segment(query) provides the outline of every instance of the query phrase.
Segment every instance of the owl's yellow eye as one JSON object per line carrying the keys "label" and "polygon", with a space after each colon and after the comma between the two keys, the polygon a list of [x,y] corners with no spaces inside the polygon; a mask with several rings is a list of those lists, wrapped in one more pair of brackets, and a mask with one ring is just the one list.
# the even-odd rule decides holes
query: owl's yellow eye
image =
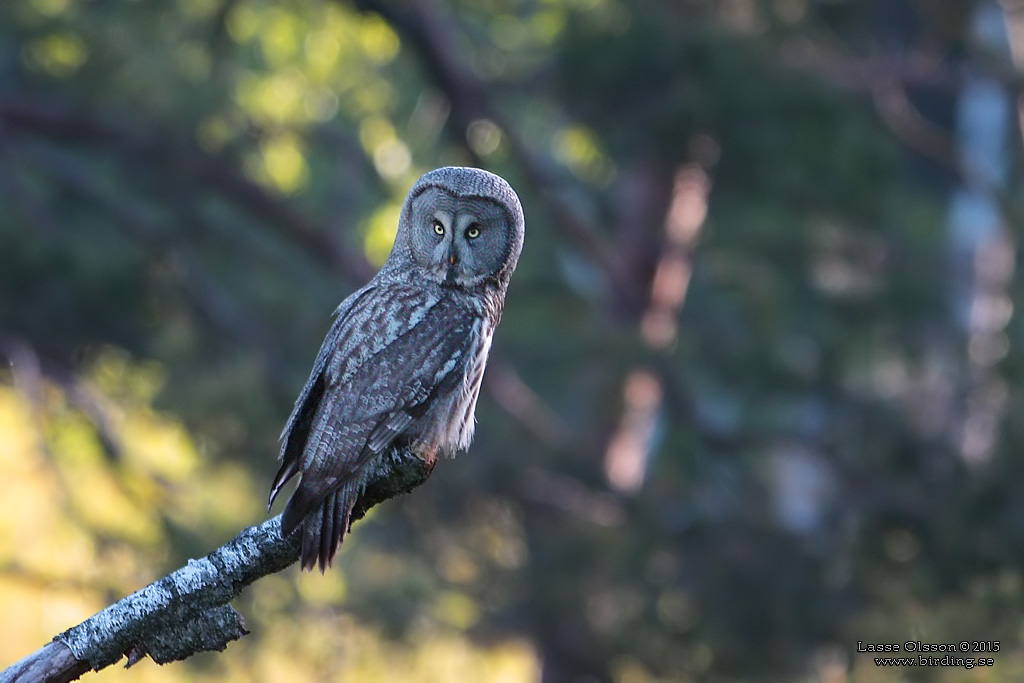
{"label": "owl's yellow eye", "polygon": [[439,236],[444,235],[445,231],[444,227],[441,222],[435,219],[432,222],[433,231]]}
{"label": "owl's yellow eye", "polygon": [[479,237],[481,233],[479,226],[474,223],[467,228],[466,233],[466,237],[471,239]]}

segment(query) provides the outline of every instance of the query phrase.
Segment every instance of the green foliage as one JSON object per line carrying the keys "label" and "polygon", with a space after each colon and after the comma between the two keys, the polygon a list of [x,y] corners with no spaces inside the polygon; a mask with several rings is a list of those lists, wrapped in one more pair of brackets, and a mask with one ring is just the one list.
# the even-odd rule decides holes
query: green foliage
{"label": "green foliage", "polygon": [[[970,332],[958,307],[996,267],[958,263],[947,237],[948,176],[968,184],[970,169],[922,161],[920,140],[953,135],[929,120],[918,138],[886,108],[887,85],[917,95],[915,76],[953,102],[961,72],[993,70],[993,56],[971,54],[961,7],[924,4],[733,0],[509,0],[430,2],[275,0],[110,1],[28,0],[0,5],[0,347],[12,365],[0,378],[0,613],[22,617],[0,621],[0,662],[13,661],[108,603],[261,520],[279,433],[337,303],[384,261],[405,190],[422,171],[445,164],[476,164],[505,175],[522,196],[529,233],[494,346],[472,451],[438,467],[428,484],[359,521],[327,576],[285,573],[254,584],[238,605],[252,634],[225,652],[166,667],[101,672],[104,680],[407,680],[411,681],[962,680],[962,669],[884,670],[854,650],[856,642],[1002,640],[996,667],[978,680],[1019,680],[1024,526],[1019,494],[1021,322],[1011,314],[1021,292],[1012,273],[991,288],[989,337]],[[914,57],[913,29],[932,52],[971,68],[921,73],[911,57],[880,63],[871,47],[897,40]],[[1015,142],[1005,186],[989,188],[1013,224],[1021,157]],[[667,338],[653,324],[660,296],[669,302]],[[616,470],[616,443],[642,476]],[[971,434],[991,439],[979,456],[964,445]]]}

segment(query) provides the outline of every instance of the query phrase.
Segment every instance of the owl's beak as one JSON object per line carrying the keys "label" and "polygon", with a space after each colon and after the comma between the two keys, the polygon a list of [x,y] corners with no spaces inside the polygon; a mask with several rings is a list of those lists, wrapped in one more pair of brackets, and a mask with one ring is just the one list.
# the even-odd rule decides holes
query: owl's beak
{"label": "owl's beak", "polygon": [[454,284],[457,273],[456,265],[457,265],[459,261],[458,256],[453,246],[449,252],[447,259],[449,266],[446,270],[445,277],[446,284]]}

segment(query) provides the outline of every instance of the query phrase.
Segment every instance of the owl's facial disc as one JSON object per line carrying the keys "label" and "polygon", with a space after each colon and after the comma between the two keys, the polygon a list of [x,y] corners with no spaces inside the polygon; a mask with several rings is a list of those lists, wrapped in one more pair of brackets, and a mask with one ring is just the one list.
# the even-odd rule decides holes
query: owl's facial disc
{"label": "owl's facial disc", "polygon": [[467,287],[477,285],[485,276],[479,272],[477,259],[471,244],[484,233],[481,220],[472,211],[435,209],[431,214],[430,223],[434,243],[429,270],[439,284]]}
{"label": "owl's facial disc", "polygon": [[431,187],[411,200],[402,244],[418,267],[422,276],[435,283],[446,287],[475,288],[495,277],[508,255],[508,215],[502,206],[485,197],[460,197],[441,188]]}

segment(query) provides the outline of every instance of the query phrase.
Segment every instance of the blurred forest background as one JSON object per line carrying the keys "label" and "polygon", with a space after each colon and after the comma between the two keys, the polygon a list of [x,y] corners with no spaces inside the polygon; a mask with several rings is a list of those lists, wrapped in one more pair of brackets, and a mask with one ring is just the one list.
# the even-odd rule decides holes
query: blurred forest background
{"label": "blurred forest background", "polygon": [[[85,676],[100,681],[739,681],[1019,680],[1024,672],[1024,365],[1018,233],[1024,226],[1024,4],[1019,0],[16,0],[0,6],[0,391],[0,668],[92,613],[262,520],[281,429],[339,301],[370,277],[388,253],[404,192],[419,173],[444,164],[478,165],[504,175],[520,193],[527,215],[527,241],[495,342],[472,451],[440,466],[414,494],[384,504],[358,525],[326,577],[289,570],[255,583],[237,604],[252,633],[223,652],[160,668],[150,662]],[[883,670],[855,643],[910,641],[1000,640],[994,669]]]}

